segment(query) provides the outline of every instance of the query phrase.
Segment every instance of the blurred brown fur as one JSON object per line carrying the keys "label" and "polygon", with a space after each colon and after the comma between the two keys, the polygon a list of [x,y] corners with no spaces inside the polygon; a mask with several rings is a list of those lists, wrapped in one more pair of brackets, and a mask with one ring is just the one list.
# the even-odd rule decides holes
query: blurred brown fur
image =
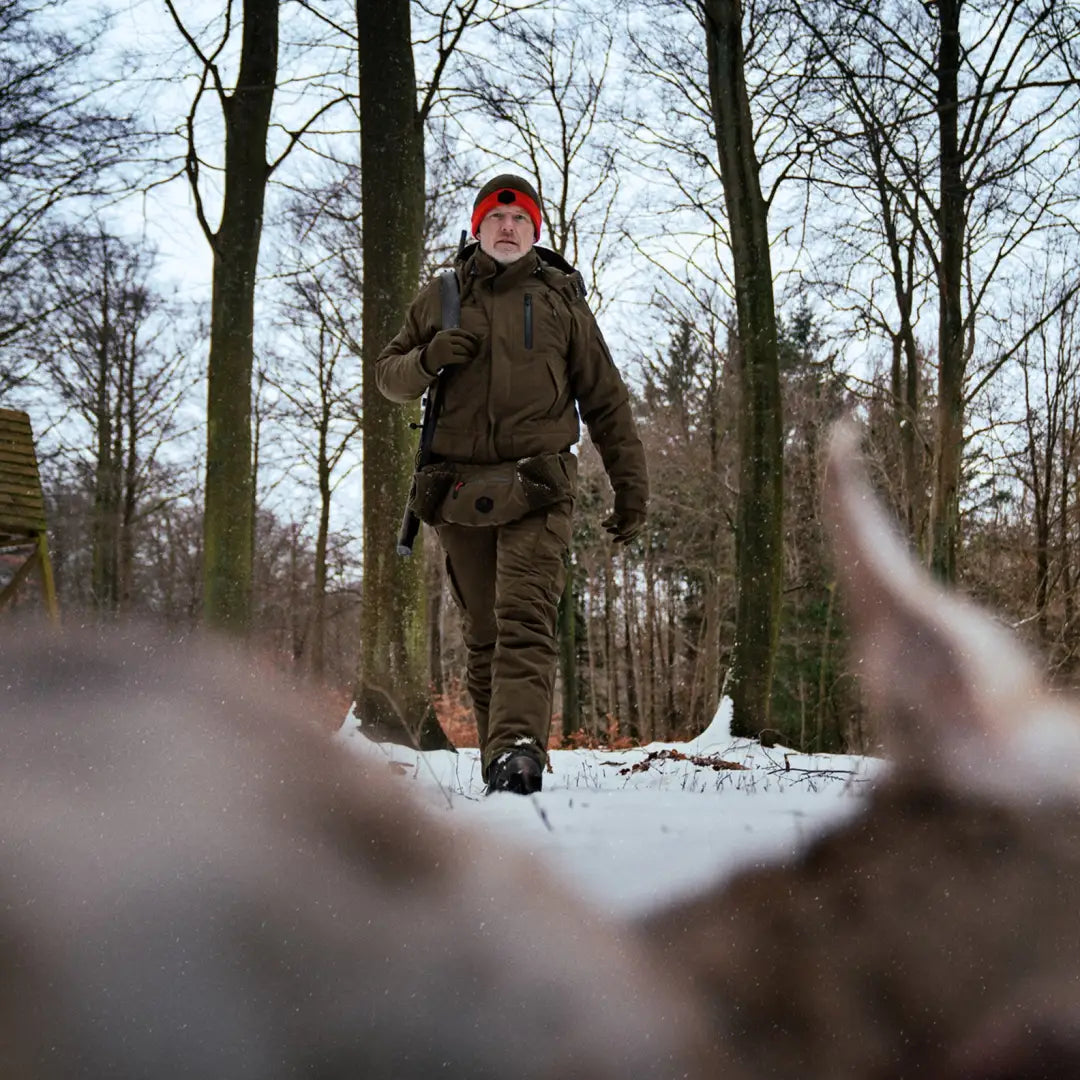
{"label": "blurred brown fur", "polygon": [[634,931],[615,927],[549,882],[542,868],[481,836],[449,832],[410,803],[391,781],[338,750],[310,719],[322,706],[277,684],[217,643],[180,647],[156,637],[9,635],[0,656],[4,743],[0,766],[0,963],[0,1074],[6,1078],[171,1077],[560,1078],[907,1078],[1019,1080],[1080,1075],[1080,726],[1075,708],[1051,694],[1013,642],[985,615],[933,586],[883,520],[861,477],[850,431],[839,433],[830,460],[826,505],[867,688],[894,765],[862,816],[818,841],[794,864],[763,869],[649,918]]}
{"label": "blurred brown fur", "polygon": [[179,646],[156,635],[56,634],[46,630],[6,637],[0,659],[3,753],[0,759],[0,952],[4,972],[0,1003],[0,1076],[11,1078],[329,1077],[402,1078],[650,1078],[691,1074],[701,1035],[691,1008],[627,933],[623,939],[548,881],[542,869],[483,838],[451,834],[411,804],[395,784],[335,746],[318,727],[323,703],[285,687],[219,642]]}
{"label": "blurred brown fur", "polygon": [[834,1080],[919,1076],[951,1080],[1059,1080],[1080,1073],[1080,713],[1048,692],[1019,648],[989,617],[932,584],[884,520],[861,475],[851,429],[835,435],[824,498],[853,632],[871,703],[894,766],[860,818],[816,843],[796,864],[762,870],[651,919],[648,930],[709,1006],[718,1045],[716,1075]]}

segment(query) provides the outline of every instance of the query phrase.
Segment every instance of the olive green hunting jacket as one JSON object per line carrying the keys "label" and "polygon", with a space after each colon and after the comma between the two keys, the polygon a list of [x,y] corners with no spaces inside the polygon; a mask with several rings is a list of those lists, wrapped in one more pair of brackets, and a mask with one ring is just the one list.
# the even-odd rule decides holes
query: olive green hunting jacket
{"label": "olive green hunting jacket", "polygon": [[[461,327],[482,339],[478,356],[447,371],[432,446],[433,455],[452,462],[494,464],[569,449],[580,438],[579,413],[601,455],[620,508],[645,510],[648,499],[648,478],[644,453],[625,386],[575,277],[541,259],[535,249],[503,269],[474,245],[456,265],[461,297]],[[407,313],[403,327],[377,358],[376,382],[381,392],[392,401],[403,402],[419,398],[434,380],[421,363],[427,343],[443,327],[439,281],[436,277],[420,291]]]}

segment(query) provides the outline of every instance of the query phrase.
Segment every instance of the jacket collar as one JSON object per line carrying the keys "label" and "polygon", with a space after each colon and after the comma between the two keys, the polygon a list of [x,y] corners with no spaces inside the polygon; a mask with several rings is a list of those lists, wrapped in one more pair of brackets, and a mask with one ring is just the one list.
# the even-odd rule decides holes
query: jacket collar
{"label": "jacket collar", "polygon": [[540,262],[536,251],[533,247],[524,255],[513,263],[506,265],[501,265],[477,247],[466,262],[466,275],[475,277],[480,281],[490,281],[493,289],[500,292],[513,288],[539,271]]}

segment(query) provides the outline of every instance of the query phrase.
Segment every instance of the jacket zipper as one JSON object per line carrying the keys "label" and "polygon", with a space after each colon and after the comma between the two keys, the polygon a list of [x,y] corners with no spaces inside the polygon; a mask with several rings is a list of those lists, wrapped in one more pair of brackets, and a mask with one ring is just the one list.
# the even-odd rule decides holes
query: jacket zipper
{"label": "jacket zipper", "polygon": [[532,295],[527,292],[524,296],[524,344],[526,349],[531,349],[533,346],[533,312]]}

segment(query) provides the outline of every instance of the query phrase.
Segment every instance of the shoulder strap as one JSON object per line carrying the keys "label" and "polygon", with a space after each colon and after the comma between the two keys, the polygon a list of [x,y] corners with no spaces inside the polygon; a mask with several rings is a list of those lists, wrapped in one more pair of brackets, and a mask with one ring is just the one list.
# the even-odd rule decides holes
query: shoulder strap
{"label": "shoulder strap", "polygon": [[442,317],[442,329],[457,328],[460,324],[460,315],[461,309],[459,283],[456,272],[451,269],[440,272],[439,276]]}
{"label": "shoulder strap", "polygon": [[553,270],[569,279],[571,290],[570,300],[587,298],[587,290],[583,275],[564,258],[552,249],[536,245],[534,248],[540,261],[541,266],[546,270]]}
{"label": "shoulder strap", "polygon": [[557,256],[553,256],[560,261],[561,265],[556,265],[547,255],[547,249],[537,249],[540,257],[537,273],[546,284],[561,295],[569,305],[586,300],[587,290],[581,273]]}

